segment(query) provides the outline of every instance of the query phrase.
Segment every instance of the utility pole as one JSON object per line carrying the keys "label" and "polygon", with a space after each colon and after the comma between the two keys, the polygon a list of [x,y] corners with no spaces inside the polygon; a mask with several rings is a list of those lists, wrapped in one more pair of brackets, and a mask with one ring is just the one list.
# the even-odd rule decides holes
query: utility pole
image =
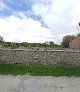
{"label": "utility pole", "polygon": [[80,22],[79,25],[80,27]]}

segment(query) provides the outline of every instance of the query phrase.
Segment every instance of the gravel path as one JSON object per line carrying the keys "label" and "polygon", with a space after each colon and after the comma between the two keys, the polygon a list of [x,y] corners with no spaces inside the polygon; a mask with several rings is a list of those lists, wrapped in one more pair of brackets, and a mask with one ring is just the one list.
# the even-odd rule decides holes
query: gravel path
{"label": "gravel path", "polygon": [[0,92],[80,92],[80,77],[75,78],[77,77],[58,77],[44,76],[46,77],[40,76],[42,77],[38,76],[32,76],[26,75],[22,76],[18,76],[4,75],[5,76],[1,75],[0,76]]}

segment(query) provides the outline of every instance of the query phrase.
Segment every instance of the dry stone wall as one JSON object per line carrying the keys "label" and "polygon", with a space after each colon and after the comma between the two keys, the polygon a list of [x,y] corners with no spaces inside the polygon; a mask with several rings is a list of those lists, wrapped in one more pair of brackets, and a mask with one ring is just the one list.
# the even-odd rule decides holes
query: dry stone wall
{"label": "dry stone wall", "polygon": [[44,51],[38,50],[13,50],[5,49],[1,49],[0,52],[0,64],[38,64],[53,65],[58,65],[63,66],[61,65],[74,66],[80,66],[80,51],[72,51],[58,50],[49,51],[43,50]]}

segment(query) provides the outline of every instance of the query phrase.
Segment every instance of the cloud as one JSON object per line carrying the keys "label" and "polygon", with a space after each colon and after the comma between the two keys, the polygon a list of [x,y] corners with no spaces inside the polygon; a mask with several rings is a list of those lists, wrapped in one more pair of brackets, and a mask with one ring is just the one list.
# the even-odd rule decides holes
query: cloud
{"label": "cloud", "polygon": [[[51,39],[52,37],[52,36],[49,29],[44,27],[42,27],[42,25],[39,21],[35,20],[34,20],[31,18],[26,18],[28,17],[21,18],[13,16],[9,16],[11,17],[7,17],[4,19],[0,18],[0,35],[2,35],[6,41],[10,41],[15,42],[13,41],[18,42],[44,42],[48,40],[53,40]],[[20,15],[23,16],[23,14]]]}
{"label": "cloud", "polygon": [[[78,24],[80,21],[80,0],[66,0],[68,1],[62,0],[16,0],[1,0],[0,5],[0,16],[5,16],[3,20],[3,18],[0,18],[0,34],[1,34],[5,37],[6,41],[27,41],[38,42],[50,40],[54,41],[56,43],[60,44],[62,40],[63,36],[68,35],[74,35],[80,32],[80,26],[79,28]],[[1,12],[5,11],[4,12],[4,13]]]}
{"label": "cloud", "polygon": [[52,36],[53,34],[53,39],[54,39],[56,43],[60,43],[62,41],[62,37],[66,35],[74,35],[78,33],[80,29],[79,30],[78,24],[80,19],[79,15],[80,17],[80,0],[66,0],[68,1],[62,0],[48,0],[52,3],[48,3],[44,5],[45,4],[41,2],[35,3],[32,7],[32,11],[33,11],[35,15],[40,16],[41,16],[44,22],[49,28],[51,31]]}
{"label": "cloud", "polygon": [[0,12],[4,11],[9,8],[7,6],[3,1],[2,3],[2,0],[0,2]]}

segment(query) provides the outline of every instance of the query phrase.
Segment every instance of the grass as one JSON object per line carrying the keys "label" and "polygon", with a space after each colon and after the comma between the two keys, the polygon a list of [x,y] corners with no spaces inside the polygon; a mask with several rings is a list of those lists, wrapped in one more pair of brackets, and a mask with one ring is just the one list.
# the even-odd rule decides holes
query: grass
{"label": "grass", "polygon": [[29,74],[35,76],[78,76],[76,77],[80,76],[80,67],[75,67],[61,66],[57,66],[43,65],[19,65],[5,64],[0,64],[0,74],[5,74],[3,75],[7,74],[16,75],[20,75]]}

